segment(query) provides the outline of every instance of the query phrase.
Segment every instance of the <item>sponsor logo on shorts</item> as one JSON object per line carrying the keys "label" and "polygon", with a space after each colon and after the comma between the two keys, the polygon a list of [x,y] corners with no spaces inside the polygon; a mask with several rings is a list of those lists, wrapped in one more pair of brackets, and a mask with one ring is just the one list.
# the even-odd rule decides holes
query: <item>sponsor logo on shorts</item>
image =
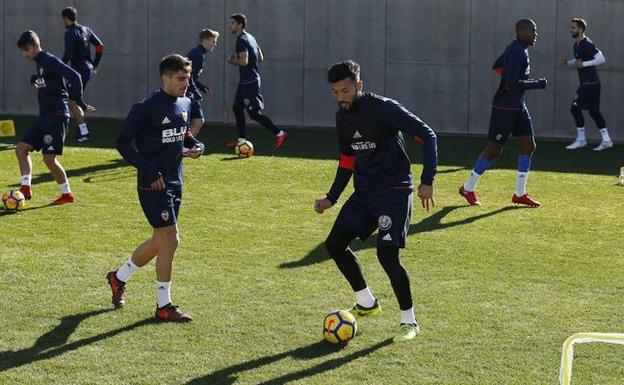
{"label": "sponsor logo on shorts", "polygon": [[162,220],[166,222],[169,221],[170,215],[168,211],[167,210],[163,210],[161,213],[161,216]]}
{"label": "sponsor logo on shorts", "polygon": [[502,133],[501,135],[500,133],[496,135],[496,140],[501,140],[502,138]]}
{"label": "sponsor logo on shorts", "polygon": [[392,221],[390,217],[387,215],[381,215],[378,219],[378,226],[380,230],[386,230],[390,229],[392,225]]}

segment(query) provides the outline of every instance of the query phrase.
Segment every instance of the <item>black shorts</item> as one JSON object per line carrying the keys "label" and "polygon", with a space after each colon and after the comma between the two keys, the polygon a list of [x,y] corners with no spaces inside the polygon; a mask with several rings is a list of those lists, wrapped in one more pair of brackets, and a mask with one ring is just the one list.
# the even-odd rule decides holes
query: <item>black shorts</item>
{"label": "black shorts", "polygon": [[43,115],[38,117],[25,133],[20,141],[32,145],[36,151],[40,151],[44,154],[49,154],[62,155],[64,146],[64,142],[68,126],[69,118],[62,115]]}
{"label": "black shorts", "polygon": [[493,106],[492,111],[488,135],[488,139],[492,142],[499,144],[504,144],[507,140],[510,134],[512,134],[517,137],[520,136],[534,136],[531,118],[526,107],[519,110],[502,108]]}
{"label": "black shorts", "polygon": [[405,240],[409,230],[412,208],[412,189],[401,189],[393,190],[389,189],[376,193],[354,193],[344,204],[333,226],[339,226],[346,229],[364,241],[378,228],[377,246],[393,246],[401,248],[405,248]]}
{"label": "black shorts", "polygon": [[594,84],[581,84],[577,89],[573,103],[583,110],[592,110],[599,111],[600,107],[600,101],[601,83],[596,83]]}
{"label": "black shorts", "polygon": [[180,189],[167,189],[160,191],[149,190],[138,188],[138,197],[145,216],[150,224],[154,228],[159,228],[174,225],[176,225],[182,198],[182,194]]}
{"label": "black shorts", "polygon": [[240,84],[238,85],[234,102],[234,108],[242,107],[250,111],[260,111],[264,109],[263,97],[260,91],[260,86],[259,81],[258,83],[244,84]]}
{"label": "black shorts", "polygon": [[191,105],[190,118],[191,120],[198,119],[202,119],[204,118],[202,109],[200,101],[195,99],[191,99]]}

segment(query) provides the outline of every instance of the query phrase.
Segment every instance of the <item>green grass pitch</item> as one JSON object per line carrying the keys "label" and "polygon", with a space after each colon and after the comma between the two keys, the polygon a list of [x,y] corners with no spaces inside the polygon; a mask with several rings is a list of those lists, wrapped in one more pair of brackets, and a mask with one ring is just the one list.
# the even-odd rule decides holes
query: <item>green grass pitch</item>
{"label": "green grass pitch", "polygon": [[[112,312],[105,274],[120,265],[151,232],[136,199],[135,170],[120,159],[112,144],[121,122],[113,120],[96,120],[91,124],[95,140],[81,147],[70,136],[63,161],[78,203],[57,207],[46,206],[59,192],[47,174],[39,154],[34,154],[34,198],[20,214],[0,213],[0,384],[382,384],[453,384],[496,385],[557,384],[561,346],[566,337],[577,332],[624,332],[624,263],[623,230],[624,188],[616,185],[616,174],[623,164],[622,145],[601,154],[586,150],[566,153],[562,143],[539,141],[529,179],[529,192],[544,204],[540,209],[518,208],[509,203],[515,183],[515,141],[511,140],[502,156],[477,185],[482,207],[467,207],[457,192],[485,141],[483,137],[440,136],[440,165],[436,183],[436,209],[427,213],[417,204],[402,261],[410,273],[417,317],[423,331],[412,343],[392,344],[390,339],[398,325],[398,307],[388,280],[375,258],[374,240],[353,242],[369,284],[385,308],[383,317],[359,321],[359,335],[347,346],[339,350],[321,341],[322,318],[328,311],[352,305],[352,292],[321,245],[341,207],[318,216],[312,209],[314,199],[324,195],[335,175],[337,144],[333,130],[294,130],[282,153],[275,154],[269,132],[252,126],[249,137],[256,147],[256,157],[236,160],[222,145],[235,134],[233,127],[206,126],[199,137],[207,143],[207,154],[198,160],[185,160],[185,187],[180,221],[181,243],[175,259],[172,298],[196,318],[192,324],[159,324],[152,321],[155,304],[155,276],[153,262],[132,277],[127,288],[127,308]],[[624,349],[614,345],[584,345],[576,348],[573,384],[621,384],[624,377]],[[0,188],[16,188],[19,175],[11,140],[0,146]],[[421,149],[415,143],[409,147],[416,179],[420,174]],[[14,117],[21,132],[32,118]]]}

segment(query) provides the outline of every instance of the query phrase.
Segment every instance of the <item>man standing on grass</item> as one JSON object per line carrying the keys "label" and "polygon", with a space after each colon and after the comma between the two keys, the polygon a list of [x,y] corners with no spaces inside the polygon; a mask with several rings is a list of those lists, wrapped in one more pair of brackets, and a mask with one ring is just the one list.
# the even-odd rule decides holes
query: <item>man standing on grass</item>
{"label": "man standing on grass", "polygon": [[209,29],[203,29],[199,35],[199,44],[187,53],[187,57],[192,63],[192,72],[186,96],[192,100],[192,106],[190,115],[191,121],[191,126],[190,131],[196,137],[204,123],[204,119],[201,104],[202,97],[201,93],[212,95],[212,91],[198,79],[203,70],[204,56],[207,52],[213,52],[217,44],[219,32]]}
{"label": "man standing on grass", "polygon": [[475,192],[475,187],[479,179],[488,168],[491,161],[499,155],[510,134],[518,138],[519,147],[517,183],[515,192],[512,196],[512,203],[526,205],[530,207],[540,207],[540,202],[533,200],[526,191],[526,185],[532,157],[536,147],[531,119],[525,101],[524,96],[525,90],[546,88],[547,82],[545,78],[537,80],[529,79],[530,68],[528,48],[535,44],[538,35],[536,25],[531,19],[520,19],[515,26],[517,38],[507,46],[504,52],[496,61],[493,67],[495,71],[501,75],[501,81],[493,100],[491,117],[488,137],[489,141],[478,158],[469,178],[459,189],[459,194],[466,199],[470,205],[480,205]]}
{"label": "man standing on grass", "polygon": [[[104,45],[97,35],[88,27],[81,25],[77,23],[77,10],[73,7],[65,7],[61,13],[66,30],[65,35],[65,49],[63,57],[63,62],[70,63],[72,68],[78,72],[81,76],[83,91],[92,75],[97,73],[97,69],[103,53]],[[89,139],[90,133],[86,123],[83,109],[75,103],[70,100],[69,104],[72,114],[79,128],[79,133],[78,142],[83,143]],[[95,57],[91,61],[90,45],[94,45],[95,49]]]}
{"label": "man standing on grass", "polygon": [[156,257],[157,295],[156,318],[163,321],[184,322],[192,321],[192,317],[171,303],[171,279],[173,258],[179,242],[177,223],[182,196],[182,157],[198,158],[204,152],[204,145],[195,139],[188,129],[189,125],[189,114],[192,104],[190,99],[185,96],[191,75],[191,62],[186,58],[175,53],[162,58],[160,65],[160,73],[162,88],[150,97],[134,105],[128,115],[115,145],[123,158],[137,168],[138,195],[141,206],[148,221],[153,228],[152,237],[136,248],[129,259],[117,270],[108,273],[107,279],[112,291],[112,304],[116,309],[125,306],[124,294],[126,282],[133,273]]}
{"label": "man standing on grass", "polygon": [[[22,177],[20,190],[28,201],[33,195],[31,187],[32,175],[32,160],[29,153],[33,151],[41,151],[44,162],[61,191],[61,196],[50,204],[57,205],[74,202],[75,198],[70,188],[65,170],[56,157],[62,155],[69,117],[68,100],[72,100],[85,111],[95,111],[95,108],[85,103],[82,98],[82,88],[80,75],[55,56],[42,49],[39,37],[35,32],[29,30],[22,33],[16,45],[24,57],[36,62],[36,74],[31,77],[31,84],[37,90],[39,105],[39,116],[26,132],[16,148],[16,153]],[[65,83],[65,79],[69,84],[69,95]]]}
{"label": "man standing on grass", "polygon": [[353,175],[355,191],[343,206],[325,242],[326,248],[355,293],[356,303],[349,311],[357,318],[365,316],[376,316],[381,314],[381,306],[370,290],[363,276],[357,257],[348,245],[357,237],[366,240],[378,227],[377,244],[377,254],[379,261],[389,278],[400,307],[400,327],[394,338],[395,343],[413,339],[420,330],[414,312],[409,277],[399,258],[399,249],[405,247],[405,239],[409,229],[412,207],[413,184],[410,169],[410,162],[405,148],[404,133],[424,145],[424,162],[418,194],[424,208],[433,207],[433,183],[437,165],[437,138],[432,129],[398,102],[372,93],[364,93],[358,64],[350,60],[334,65],[329,69],[328,78],[332,92],[340,107],[336,115],[340,158],[338,169],[333,183],[326,197],[315,201],[314,208],[317,213],[321,214],[336,203]]}
{"label": "man standing on grass", "polygon": [[600,100],[601,84],[596,67],[597,66],[606,62],[603,54],[585,34],[587,28],[587,24],[585,20],[578,18],[574,18],[571,22],[570,36],[576,40],[573,47],[574,53],[574,58],[567,61],[563,60],[563,65],[573,66],[577,68],[580,84],[576,92],[575,98],[572,104],[571,111],[575,121],[577,129],[577,136],[574,142],[566,147],[568,149],[577,149],[587,146],[583,110],[587,110],[599,129],[602,139],[601,143],[592,150],[597,151],[601,151],[613,147],[613,143],[610,137],[605,120],[600,111]]}
{"label": "man standing on grass", "polygon": [[289,136],[286,132],[277,128],[269,118],[261,113],[264,108],[263,96],[260,91],[261,81],[258,67],[258,63],[264,60],[262,51],[255,38],[245,30],[247,17],[239,12],[230,16],[230,32],[237,36],[236,43],[236,52],[228,59],[228,63],[239,68],[240,80],[237,89],[233,109],[238,130],[238,139],[229,142],[225,145],[232,148],[246,139],[246,132],[245,109],[251,118],[272,131],[275,136],[275,149],[279,150]]}

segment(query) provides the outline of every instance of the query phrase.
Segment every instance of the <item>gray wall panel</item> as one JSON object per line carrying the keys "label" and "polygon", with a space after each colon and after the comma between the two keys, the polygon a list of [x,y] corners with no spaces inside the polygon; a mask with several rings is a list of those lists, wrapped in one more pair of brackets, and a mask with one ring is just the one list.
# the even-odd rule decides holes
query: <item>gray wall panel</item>
{"label": "gray wall panel", "polygon": [[[576,133],[569,109],[578,81],[574,70],[558,68],[558,56],[570,56],[572,43],[568,30],[571,17],[580,15],[589,21],[588,34],[605,53],[608,62],[599,69],[603,82],[602,109],[615,139],[624,140],[624,130],[617,129],[624,118],[624,110],[619,106],[624,98],[624,88],[618,86],[624,78],[624,46],[619,43],[619,25],[624,16],[624,1],[618,0],[438,0],[161,0],[34,0],[26,2],[0,0],[3,35],[0,50],[0,72],[3,76],[0,103],[0,111],[8,113],[37,113],[36,95],[27,85],[35,65],[21,57],[14,45],[19,33],[29,28],[40,33],[45,48],[60,56],[63,49],[63,32],[59,10],[71,3],[79,9],[79,22],[91,26],[104,41],[106,49],[100,70],[87,88],[86,99],[98,107],[96,115],[124,117],[132,104],[160,86],[157,69],[160,58],[170,52],[185,53],[196,44],[198,31],[206,26],[222,33],[216,52],[207,55],[202,79],[216,94],[203,100],[204,112],[208,121],[233,121],[231,107],[238,80],[238,69],[224,62],[234,50],[234,36],[228,32],[229,14],[237,12],[248,14],[248,31],[256,36],[265,54],[265,62],[260,65],[267,113],[278,125],[333,126],[336,107],[325,79],[328,66],[337,61],[352,57],[361,64],[365,89],[395,98],[426,120],[439,132],[463,132],[483,134],[488,130],[491,101],[500,79],[490,68],[494,60],[515,36],[514,23],[519,18],[530,17],[537,21],[540,34],[537,45],[530,49],[532,77],[548,77],[548,90],[526,92],[537,136],[570,137]],[[599,137],[590,118],[586,124],[590,138]]]}

